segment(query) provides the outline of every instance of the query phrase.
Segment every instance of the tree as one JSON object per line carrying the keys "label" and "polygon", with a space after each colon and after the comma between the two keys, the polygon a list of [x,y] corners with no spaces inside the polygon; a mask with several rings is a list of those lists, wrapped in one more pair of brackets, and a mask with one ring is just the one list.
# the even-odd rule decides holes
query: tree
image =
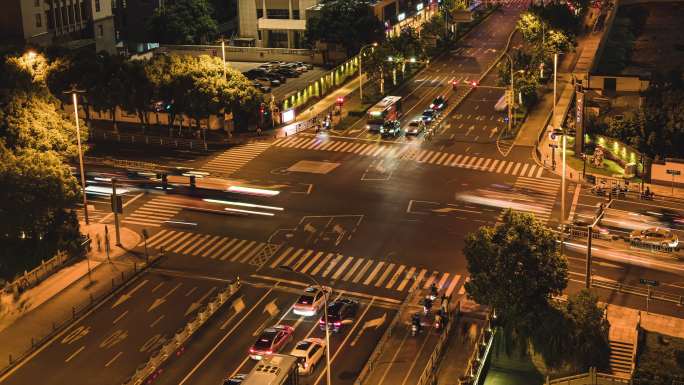
{"label": "tree", "polygon": [[218,27],[216,22],[212,17],[213,9],[210,3],[206,0],[175,0],[166,6],[158,8],[148,22],[148,29],[157,42],[168,44],[203,44],[210,40],[218,31]]}
{"label": "tree", "polygon": [[199,128],[201,119],[208,118],[209,114],[216,114],[229,109],[235,116],[256,116],[256,107],[263,101],[263,97],[240,72],[228,68],[224,77],[222,61],[218,58],[206,56],[164,55],[153,58],[146,66],[148,76],[156,91],[157,97],[167,101],[172,107],[170,123],[175,119],[175,115],[181,113],[186,114],[195,120],[195,126]]}
{"label": "tree", "polygon": [[[26,149],[33,149],[44,152],[54,151],[58,155],[64,158],[76,157],[78,151],[76,141],[76,128],[72,121],[58,107],[55,99],[50,96],[23,92],[15,92],[0,100],[0,139],[11,151],[18,151]],[[88,137],[88,131],[84,128],[81,132],[81,140],[85,143]]]}
{"label": "tree", "polygon": [[356,54],[362,46],[374,42],[381,42],[384,38],[384,26],[373,13],[370,3],[366,0],[329,0],[322,3],[320,12],[307,19],[306,28],[306,39],[311,47],[318,41],[343,45],[349,57]]}
{"label": "tree", "polygon": [[505,330],[527,339],[540,324],[540,317],[548,310],[550,297],[561,294],[567,285],[568,277],[567,260],[559,254],[554,234],[540,222],[536,221],[533,215],[509,210],[504,213],[502,223],[494,227],[483,227],[466,237],[464,250],[471,279],[465,286],[468,297],[481,304],[491,306],[496,312],[500,323]]}
{"label": "tree", "polygon": [[568,351],[569,359],[579,371],[586,371],[592,366],[601,369],[607,368],[610,349],[608,339],[610,326],[605,314],[605,307],[599,306],[597,294],[585,289],[570,295],[564,309],[565,317],[570,325],[567,329],[570,345]]}
{"label": "tree", "polygon": [[126,90],[120,99],[122,108],[128,111],[133,111],[138,115],[144,131],[148,124],[148,113],[154,94],[154,89],[153,84],[146,71],[146,63],[139,61],[126,61],[121,68],[121,72],[123,76],[122,83],[122,88]]}
{"label": "tree", "polygon": [[0,139],[0,183],[3,187],[0,191],[0,236],[3,246],[0,250],[0,276],[10,280],[15,272],[30,269],[40,263],[40,260],[55,254],[57,250],[76,252],[80,250],[78,223],[74,214],[69,214],[68,209],[76,203],[80,195],[78,184],[69,169],[55,152],[30,149],[19,150],[16,154],[2,144]]}

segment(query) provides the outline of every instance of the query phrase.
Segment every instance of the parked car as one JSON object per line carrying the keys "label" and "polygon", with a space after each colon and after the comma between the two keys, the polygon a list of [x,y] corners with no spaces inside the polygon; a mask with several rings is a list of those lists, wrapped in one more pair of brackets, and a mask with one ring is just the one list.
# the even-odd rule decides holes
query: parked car
{"label": "parked car", "polygon": [[278,80],[282,83],[284,83],[287,81],[287,77],[285,75],[275,71],[270,71],[265,75],[270,79],[274,79]]}
{"label": "parked car", "polygon": [[315,67],[312,64],[306,63],[299,61],[294,63],[298,65],[299,66],[303,66],[307,68],[307,70],[311,70]]}
{"label": "parked car", "polygon": [[673,248],[678,246],[678,236],[666,228],[653,227],[642,230],[635,230],[630,233],[630,241],[642,244]]}
{"label": "parked car", "polygon": [[293,78],[297,77],[301,74],[300,73],[294,69],[293,69],[286,67],[282,67],[275,70],[274,71],[279,74],[283,75],[289,78]]}

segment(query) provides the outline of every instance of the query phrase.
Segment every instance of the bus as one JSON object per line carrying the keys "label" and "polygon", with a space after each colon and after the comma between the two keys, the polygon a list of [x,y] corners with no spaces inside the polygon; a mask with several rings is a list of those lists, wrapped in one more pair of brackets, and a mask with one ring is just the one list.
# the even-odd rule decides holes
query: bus
{"label": "bus", "polygon": [[386,121],[398,120],[402,116],[401,100],[401,96],[387,96],[368,110],[366,128],[371,131],[378,131]]}
{"label": "bus", "polygon": [[249,373],[241,385],[299,385],[298,358],[294,356],[281,354],[274,354],[263,357]]}

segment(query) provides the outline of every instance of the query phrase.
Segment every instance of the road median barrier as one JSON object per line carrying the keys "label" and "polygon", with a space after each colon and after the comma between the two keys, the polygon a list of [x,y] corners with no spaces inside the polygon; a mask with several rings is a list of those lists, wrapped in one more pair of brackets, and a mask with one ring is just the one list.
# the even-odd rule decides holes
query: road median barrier
{"label": "road median barrier", "polygon": [[124,385],[139,385],[157,377],[159,375],[161,366],[171,357],[183,351],[186,343],[193,335],[198,330],[236,293],[238,292],[241,286],[240,277],[230,283],[220,292],[207,303],[204,308],[198,311],[194,319],[189,322],[175,333],[173,338],[153,354],[146,363],[138,367],[132,376],[122,384]]}

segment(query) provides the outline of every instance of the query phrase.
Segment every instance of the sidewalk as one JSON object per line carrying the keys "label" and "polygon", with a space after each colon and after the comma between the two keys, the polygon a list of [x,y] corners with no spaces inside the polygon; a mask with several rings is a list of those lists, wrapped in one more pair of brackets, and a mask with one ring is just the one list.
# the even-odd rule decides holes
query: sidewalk
{"label": "sidewalk", "polygon": [[[2,293],[0,311],[0,370],[37,346],[44,339],[79,315],[92,304],[105,296],[132,276],[145,260],[139,261],[134,257],[125,255],[140,243],[141,237],[129,228],[121,228],[121,247],[114,246],[114,232],[110,224],[111,252],[108,261],[103,245],[99,251],[95,243],[87,259],[75,263],[60,270],[35,287],[24,292],[15,299],[12,294]],[[99,235],[103,240],[105,224],[93,224],[86,226],[82,224],[81,232],[90,235],[93,240]]]}
{"label": "sidewalk", "polygon": [[451,385],[459,383],[459,379],[465,375],[467,370],[469,361],[476,347],[475,345],[482,331],[486,324],[487,309],[463,297],[461,300],[461,316],[457,325],[453,325],[453,331],[447,344],[448,347],[446,353],[442,358],[437,377],[437,385]]}

